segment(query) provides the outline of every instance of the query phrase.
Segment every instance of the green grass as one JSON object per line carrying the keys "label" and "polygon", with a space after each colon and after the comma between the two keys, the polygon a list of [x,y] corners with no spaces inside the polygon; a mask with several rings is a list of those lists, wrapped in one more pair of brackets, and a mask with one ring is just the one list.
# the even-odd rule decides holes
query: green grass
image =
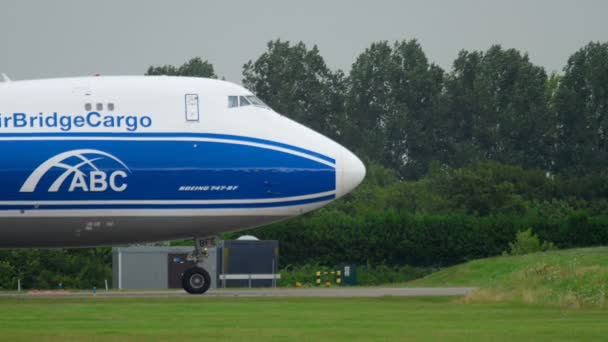
{"label": "green grass", "polygon": [[587,248],[531,254],[523,256],[506,256],[473,261],[436,272],[424,278],[409,282],[406,286],[475,286],[481,289],[463,298],[411,298],[395,297],[373,298],[222,298],[201,296],[158,298],[62,298],[10,297],[0,298],[0,341],[135,341],[272,340],[454,340],[458,341],[499,340],[605,340],[608,335],[608,311],[606,307],[606,292],[608,285],[608,248]]}
{"label": "green grass", "polygon": [[448,298],[369,298],[365,299],[343,298],[323,299],[311,298],[216,298],[204,297],[186,298],[127,299],[123,298],[93,299],[58,298],[49,299],[35,298],[0,298],[0,340],[13,341],[126,341],[130,340],[151,341],[249,340],[349,340],[471,340],[604,340],[608,334],[608,312],[600,309],[564,309],[524,305],[516,303],[463,304]]}
{"label": "green grass", "polygon": [[535,304],[580,307],[608,307],[608,247],[600,247],[542,252],[520,256],[503,256],[473,261],[445,269],[420,279],[407,283],[407,286],[471,286],[481,288],[467,297],[466,301],[489,301],[514,300]]}

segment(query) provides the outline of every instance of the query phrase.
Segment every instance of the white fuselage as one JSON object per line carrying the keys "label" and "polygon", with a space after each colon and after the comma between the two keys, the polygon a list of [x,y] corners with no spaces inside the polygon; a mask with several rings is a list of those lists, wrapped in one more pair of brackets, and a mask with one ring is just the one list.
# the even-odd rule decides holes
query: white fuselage
{"label": "white fuselage", "polygon": [[0,84],[0,186],[0,247],[18,247],[89,246],[211,236],[224,232],[259,226],[314,210],[347,193],[357,186],[364,177],[365,168],[359,159],[339,144],[271,110],[241,86],[218,80],[161,76],[157,77],[92,77],[10,82]]}

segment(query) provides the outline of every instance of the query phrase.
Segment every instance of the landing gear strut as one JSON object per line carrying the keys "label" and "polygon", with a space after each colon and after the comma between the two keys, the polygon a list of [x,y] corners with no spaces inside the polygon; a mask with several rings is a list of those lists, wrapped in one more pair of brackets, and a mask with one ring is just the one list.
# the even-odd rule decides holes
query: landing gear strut
{"label": "landing gear strut", "polygon": [[182,286],[187,293],[194,294],[203,294],[208,290],[211,284],[211,278],[209,274],[206,270],[199,266],[208,255],[208,248],[216,245],[217,238],[215,237],[202,239],[200,238],[194,238],[195,246],[195,250],[188,255],[187,259],[195,262],[198,266],[187,269],[182,275]]}

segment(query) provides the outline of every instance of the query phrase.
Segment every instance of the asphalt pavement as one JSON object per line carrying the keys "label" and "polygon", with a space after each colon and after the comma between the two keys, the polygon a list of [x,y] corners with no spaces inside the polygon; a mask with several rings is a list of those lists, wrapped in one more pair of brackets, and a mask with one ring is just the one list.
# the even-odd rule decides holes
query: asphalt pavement
{"label": "asphalt pavement", "polygon": [[370,287],[335,287],[333,288],[265,288],[243,289],[211,289],[203,295],[199,296],[188,295],[184,290],[159,290],[155,291],[113,290],[109,291],[99,290],[95,293],[91,291],[29,291],[0,293],[0,298],[15,297],[19,298],[46,297],[52,298],[61,297],[88,298],[93,297],[99,297],[103,298],[120,297],[128,298],[133,297],[218,297],[319,297],[323,298],[336,297],[383,297],[387,296],[402,297],[445,296],[463,296],[476,289],[471,287],[426,287],[414,288]]}

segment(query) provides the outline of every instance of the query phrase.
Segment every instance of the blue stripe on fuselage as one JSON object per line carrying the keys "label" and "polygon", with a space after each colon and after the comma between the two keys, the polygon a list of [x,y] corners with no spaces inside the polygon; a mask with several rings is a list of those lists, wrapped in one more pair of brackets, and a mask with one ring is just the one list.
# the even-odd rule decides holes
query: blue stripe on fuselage
{"label": "blue stripe on fuselage", "polygon": [[186,138],[208,138],[239,141],[263,144],[271,146],[279,147],[313,156],[318,158],[335,164],[335,159],[317,152],[287,144],[264,139],[243,136],[211,133],[167,133],[163,132],[141,133],[109,132],[90,132],[48,133],[44,132],[42,133],[0,133],[0,138],[5,137],[118,137],[122,138],[139,137],[148,137],[152,138],[156,137],[169,138],[173,137]]}
{"label": "blue stripe on fuselage", "polygon": [[[110,135],[119,136],[124,140],[96,139],[89,134],[80,136],[85,139],[74,138],[73,132],[68,140],[54,139],[0,139],[0,149],[3,153],[0,163],[0,201],[42,201],[62,201],[165,200],[169,203],[173,200],[240,200],[239,203],[257,199],[276,200],[271,203],[231,204],[204,204],[200,207],[218,208],[245,205],[264,207],[291,205],[291,201],[281,202],[281,198],[305,196],[336,191],[336,172],[334,167],[306,157],[262,146],[253,146],[230,141],[213,141],[187,140],[179,141],[146,139],[131,133]],[[125,163],[126,169],[111,158],[93,154],[85,156],[96,165],[84,165],[78,170],[83,172],[85,182],[89,182],[92,178],[90,173],[95,167],[106,173],[106,183],[115,171],[125,171],[124,176],[116,177],[118,187],[125,186],[125,191],[85,191],[80,187],[71,190],[74,174],[67,177],[57,191],[49,191],[67,169],[55,166],[42,174],[33,192],[24,192],[20,189],[35,169],[51,158],[65,152],[86,149],[106,152]],[[73,166],[83,162],[75,156],[60,161],[62,165]],[[141,208],[154,208],[158,206],[142,204]],[[0,138],[6,138],[7,134],[0,134]],[[83,208],[74,204],[71,208]],[[24,134],[14,134],[20,138]],[[17,205],[18,210],[24,206]]]}

